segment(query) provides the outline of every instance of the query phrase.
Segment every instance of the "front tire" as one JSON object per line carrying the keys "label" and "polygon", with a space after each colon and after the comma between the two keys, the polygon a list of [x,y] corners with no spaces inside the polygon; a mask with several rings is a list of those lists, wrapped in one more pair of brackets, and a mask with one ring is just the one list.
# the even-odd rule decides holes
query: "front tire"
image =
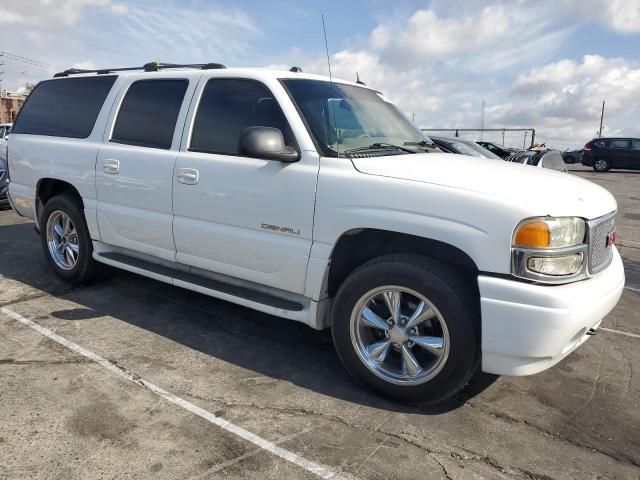
{"label": "front tire", "polygon": [[332,322],[332,331],[335,347],[345,367],[357,381],[380,394],[397,402],[412,404],[435,403],[446,399],[462,390],[477,368],[480,356],[479,341],[480,337],[477,298],[472,289],[455,271],[430,258],[407,254],[393,254],[374,259],[354,271],[341,286],[335,300]]}
{"label": "front tire", "polygon": [[80,199],[67,193],[51,198],[46,204],[40,218],[41,243],[46,259],[57,275],[66,281],[73,283],[86,283],[94,278],[98,267],[92,257],[93,247],[84,216]]}

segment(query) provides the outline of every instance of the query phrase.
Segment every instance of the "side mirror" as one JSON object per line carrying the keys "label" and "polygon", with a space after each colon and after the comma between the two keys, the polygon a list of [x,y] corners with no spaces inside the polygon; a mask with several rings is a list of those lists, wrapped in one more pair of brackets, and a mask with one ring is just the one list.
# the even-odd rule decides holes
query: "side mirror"
{"label": "side mirror", "polygon": [[239,140],[239,153],[251,157],[282,161],[283,162],[295,162],[299,160],[300,154],[296,149],[286,146],[284,140],[282,133],[279,129],[270,127],[255,126],[246,128],[242,133]]}

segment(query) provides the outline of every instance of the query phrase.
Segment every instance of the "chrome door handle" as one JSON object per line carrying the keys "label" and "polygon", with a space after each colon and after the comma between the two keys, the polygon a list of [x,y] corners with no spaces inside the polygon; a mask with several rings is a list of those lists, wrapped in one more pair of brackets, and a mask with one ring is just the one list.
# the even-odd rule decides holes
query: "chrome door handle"
{"label": "chrome door handle", "polygon": [[198,183],[199,179],[199,172],[197,169],[187,168],[180,168],[177,173],[176,178],[179,183],[190,185],[194,185]]}
{"label": "chrome door handle", "polygon": [[120,163],[118,160],[112,159],[105,159],[103,162],[103,169],[105,173],[112,174],[118,174],[120,169]]}

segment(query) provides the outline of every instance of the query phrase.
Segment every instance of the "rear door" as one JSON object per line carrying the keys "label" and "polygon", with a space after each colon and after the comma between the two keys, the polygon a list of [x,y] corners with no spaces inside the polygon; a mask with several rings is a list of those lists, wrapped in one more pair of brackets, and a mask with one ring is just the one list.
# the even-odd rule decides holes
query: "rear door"
{"label": "rear door", "polygon": [[190,81],[187,75],[182,78],[157,72],[151,80],[148,76],[134,76],[123,88],[115,102],[105,135],[106,142],[99,151],[96,166],[96,183],[98,202],[98,223],[102,242],[175,261],[175,246],[172,234],[172,185],[173,171],[190,97],[195,87],[196,79]]}
{"label": "rear door", "polygon": [[631,150],[630,141],[627,139],[613,139],[608,142],[608,159],[610,160],[612,168],[620,168],[627,169],[631,162]]}

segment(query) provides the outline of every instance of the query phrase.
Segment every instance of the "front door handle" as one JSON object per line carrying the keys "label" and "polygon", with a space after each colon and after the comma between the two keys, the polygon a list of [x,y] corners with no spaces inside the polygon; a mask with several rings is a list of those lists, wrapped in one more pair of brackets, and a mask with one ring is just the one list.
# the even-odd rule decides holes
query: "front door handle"
{"label": "front door handle", "polygon": [[197,169],[187,168],[180,168],[177,173],[176,178],[179,183],[190,185],[194,185],[198,183],[199,179],[199,172]]}
{"label": "front door handle", "polygon": [[118,174],[120,169],[120,163],[118,160],[112,159],[105,159],[103,162],[103,169],[105,173],[112,174]]}

